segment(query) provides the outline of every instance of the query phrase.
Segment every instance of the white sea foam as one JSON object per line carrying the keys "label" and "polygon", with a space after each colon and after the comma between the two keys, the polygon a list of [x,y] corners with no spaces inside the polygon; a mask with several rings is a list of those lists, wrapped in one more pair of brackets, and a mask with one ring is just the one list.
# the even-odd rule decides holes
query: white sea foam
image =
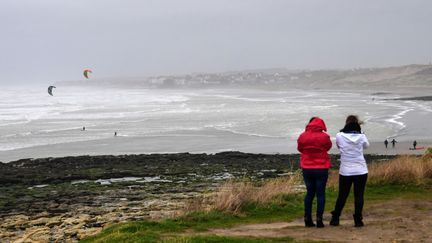
{"label": "white sea foam", "polygon": [[270,138],[284,138],[286,137],[281,135],[279,136],[273,136],[265,134],[256,133],[251,131],[250,132],[246,131],[239,131],[234,129],[230,129],[227,127],[217,127],[216,125],[215,129],[220,131],[227,132],[237,135],[251,136],[255,137]]}
{"label": "white sea foam", "polygon": [[408,109],[402,111],[392,116],[394,117],[391,118],[386,120],[387,122],[395,124],[399,126],[398,130],[399,129],[400,130],[406,127],[406,126],[403,122],[399,121],[405,114],[413,110],[412,108],[408,108]]}
{"label": "white sea foam", "polygon": [[416,101],[406,101],[406,103],[410,104],[414,107],[416,107],[420,109],[422,111],[428,112],[432,112],[432,102]]}
{"label": "white sea foam", "polygon": [[[156,152],[191,151],[214,152],[228,150],[256,149],[265,148],[268,152],[273,145],[277,148],[293,143],[304,128],[310,117],[319,116],[325,120],[329,134],[333,136],[342,127],[345,116],[354,113],[367,121],[364,127],[371,141],[380,141],[385,137],[416,133],[413,129],[425,131],[422,136],[429,139],[432,135],[432,131],[422,124],[417,127],[408,126],[407,118],[419,115],[428,121],[432,116],[431,102],[418,101],[374,100],[368,95],[335,91],[306,91],[298,90],[290,91],[210,90],[189,91],[179,90],[101,89],[67,87],[58,87],[52,97],[46,94],[46,90],[36,89],[0,91],[0,156],[7,156],[9,151],[35,147],[78,142],[102,140],[101,144],[106,144],[106,153],[119,153],[126,150],[115,151],[117,147],[110,145],[128,140],[146,139],[152,142],[151,147],[129,152],[145,153]],[[184,140],[178,144],[166,145],[168,138]],[[62,146],[64,154],[68,152],[69,146]],[[113,139],[114,132],[118,133],[119,139]],[[80,131],[85,125],[86,131]],[[80,151],[73,151],[76,155]]]}

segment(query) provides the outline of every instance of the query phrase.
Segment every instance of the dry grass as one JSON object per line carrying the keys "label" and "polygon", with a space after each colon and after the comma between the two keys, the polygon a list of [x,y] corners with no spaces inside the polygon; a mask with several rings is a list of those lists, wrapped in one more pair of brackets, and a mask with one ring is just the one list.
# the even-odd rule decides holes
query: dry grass
{"label": "dry grass", "polygon": [[251,182],[239,182],[229,181],[222,185],[219,191],[214,194],[213,200],[211,208],[222,211],[239,212],[243,205],[250,203],[265,204],[275,200],[280,194],[286,194],[295,193],[301,181],[301,173],[295,173],[287,177],[272,179],[264,182],[260,187]]}
{"label": "dry grass", "polygon": [[[260,185],[249,181],[238,182],[234,181],[229,181],[223,184],[217,192],[211,194],[191,202],[187,207],[187,211],[215,210],[239,213],[242,207],[250,203],[265,204],[270,202],[274,202],[281,199],[280,195],[296,193],[298,192],[299,185],[303,184],[301,171],[290,176],[266,181]],[[432,149],[429,149],[430,153],[426,153],[423,157],[409,156],[402,156],[390,161],[376,163],[369,165],[368,184],[400,184],[407,183],[422,184],[428,181],[432,181]],[[331,170],[327,186],[337,188],[339,175],[337,170]]]}
{"label": "dry grass", "polygon": [[425,159],[417,157],[411,156],[402,156],[388,162],[372,164],[369,168],[369,176],[368,180],[372,183],[414,183],[419,184],[423,183],[427,179],[432,179],[432,159]]}
{"label": "dry grass", "polygon": [[329,173],[329,177],[327,183],[327,187],[335,188],[339,187],[338,186],[339,175],[338,170],[330,170]]}
{"label": "dry grass", "polygon": [[[376,163],[369,165],[368,184],[399,184],[408,183],[421,184],[432,179],[432,159],[430,154],[426,154],[422,157],[410,156],[402,156],[389,161]],[[328,186],[333,187],[337,187],[338,181],[338,171],[332,171],[329,179]]]}

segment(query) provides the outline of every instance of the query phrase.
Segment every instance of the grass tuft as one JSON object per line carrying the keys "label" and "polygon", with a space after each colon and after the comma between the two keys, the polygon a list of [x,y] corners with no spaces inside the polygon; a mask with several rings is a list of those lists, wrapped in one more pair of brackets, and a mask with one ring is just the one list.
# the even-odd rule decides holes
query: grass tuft
{"label": "grass tuft", "polygon": [[274,179],[263,182],[260,186],[255,183],[248,181],[239,182],[229,181],[222,185],[218,192],[213,195],[211,209],[213,210],[233,212],[240,212],[242,208],[248,204],[265,205],[281,198],[280,195],[287,194],[292,194],[296,192],[301,180],[301,174],[298,172],[286,177]]}
{"label": "grass tuft", "polygon": [[419,184],[423,184],[428,180],[432,179],[432,159],[423,159],[419,157],[411,156],[402,156],[387,162],[377,163],[370,165],[369,172],[369,183],[374,184],[404,184],[411,183],[419,185]]}
{"label": "grass tuft", "polygon": [[[388,161],[369,164],[368,183],[370,185],[397,184],[410,184],[419,185],[427,183],[432,180],[432,159],[431,155],[426,154],[422,157],[414,156],[401,156],[395,159]],[[330,187],[337,188],[339,175],[337,171],[332,171],[329,178],[328,185]]]}

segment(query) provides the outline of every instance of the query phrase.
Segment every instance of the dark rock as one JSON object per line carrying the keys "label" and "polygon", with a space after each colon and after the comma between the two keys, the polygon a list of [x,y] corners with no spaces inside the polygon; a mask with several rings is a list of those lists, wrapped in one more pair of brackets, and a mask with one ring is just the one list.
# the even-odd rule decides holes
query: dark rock
{"label": "dark rock", "polygon": [[86,223],[84,226],[88,228],[97,227],[102,227],[107,223],[105,222],[88,222],[90,223]]}
{"label": "dark rock", "polygon": [[[11,213],[33,215],[46,211],[52,216],[69,212],[75,208],[89,207],[89,214],[93,216],[104,214],[106,205],[120,202],[122,198],[137,202],[153,198],[157,198],[166,193],[172,193],[201,192],[213,189],[224,181],[211,179],[228,172],[234,178],[261,178],[276,177],[280,174],[298,169],[299,154],[256,154],[236,152],[223,152],[215,154],[191,154],[187,153],[171,154],[160,154],[107,156],[82,156],[57,158],[23,159],[8,163],[0,163],[0,218]],[[90,180],[130,177],[153,177],[160,176],[160,180],[141,182],[125,182],[102,185],[98,183],[81,183],[72,185],[71,182],[77,180]],[[395,156],[365,155],[368,162],[393,158]],[[331,155],[333,168],[337,168],[339,155]],[[34,185],[50,184],[46,187],[38,188]],[[29,187],[34,187],[30,191]]]}

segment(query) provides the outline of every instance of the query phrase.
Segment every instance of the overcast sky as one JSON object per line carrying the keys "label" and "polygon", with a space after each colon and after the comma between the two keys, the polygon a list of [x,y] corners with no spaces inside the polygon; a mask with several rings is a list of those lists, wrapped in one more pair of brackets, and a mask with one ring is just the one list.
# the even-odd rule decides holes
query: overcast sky
{"label": "overcast sky", "polygon": [[19,0],[0,0],[0,84],[15,83],[42,83],[82,79],[82,69],[93,68],[93,76],[98,78],[115,77],[134,77],[163,74],[178,74],[192,72],[210,72],[262,68],[283,67],[297,69],[343,68],[401,65],[415,63],[429,63],[432,59],[432,1],[427,0],[214,0]]}

